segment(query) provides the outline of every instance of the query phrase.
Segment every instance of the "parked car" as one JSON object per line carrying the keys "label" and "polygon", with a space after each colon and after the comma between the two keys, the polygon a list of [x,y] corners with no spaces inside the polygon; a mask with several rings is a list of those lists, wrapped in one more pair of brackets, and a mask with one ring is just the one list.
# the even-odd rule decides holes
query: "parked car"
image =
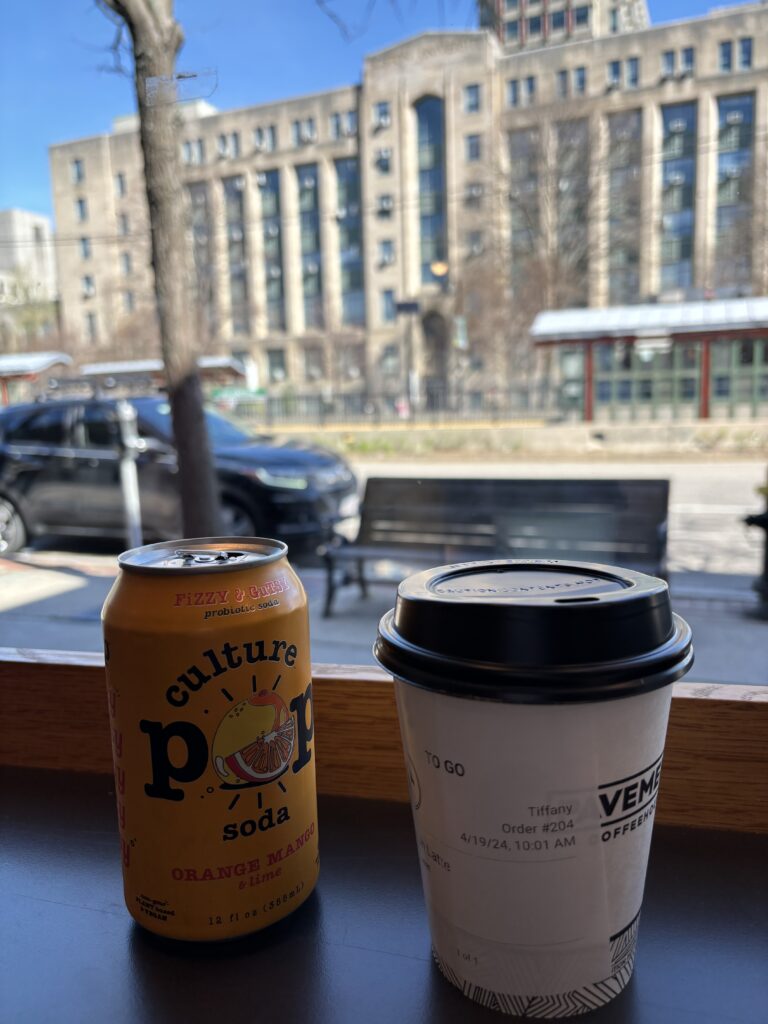
{"label": "parked car", "polygon": [[[77,398],[72,397],[0,409],[0,552],[19,550],[30,536],[48,534],[117,537],[124,535],[118,423],[115,398]],[[312,548],[331,537],[335,528],[358,514],[357,486],[353,472],[339,456],[318,446],[266,436],[253,436],[216,412],[205,411],[221,495],[225,535],[277,537],[289,543],[292,550]],[[174,477],[178,466],[173,447],[169,404],[165,397],[130,397],[137,414],[141,449],[137,458],[143,530],[146,539],[170,539],[182,535]]]}

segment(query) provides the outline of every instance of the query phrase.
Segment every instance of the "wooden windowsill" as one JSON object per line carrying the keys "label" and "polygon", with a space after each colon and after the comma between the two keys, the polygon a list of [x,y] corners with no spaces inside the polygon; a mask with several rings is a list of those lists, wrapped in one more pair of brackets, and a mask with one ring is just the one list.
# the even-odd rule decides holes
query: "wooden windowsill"
{"label": "wooden windowsill", "polygon": [[[684,683],[675,683],[656,821],[663,825],[768,833],[768,688]],[[108,774],[112,769],[105,691],[103,656],[99,654],[0,648],[0,765]],[[321,794],[377,800],[407,801],[408,795],[392,681],[386,673],[374,667],[318,665],[313,669],[318,787]]]}

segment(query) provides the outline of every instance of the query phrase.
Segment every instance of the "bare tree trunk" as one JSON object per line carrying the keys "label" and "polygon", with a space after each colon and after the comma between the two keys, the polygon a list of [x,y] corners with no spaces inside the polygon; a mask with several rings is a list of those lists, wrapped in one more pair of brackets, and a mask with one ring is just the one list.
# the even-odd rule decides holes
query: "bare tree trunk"
{"label": "bare tree trunk", "polygon": [[197,335],[187,278],[189,271],[175,101],[175,61],[183,42],[183,32],[173,16],[173,0],[101,0],[102,4],[120,17],[131,35],[134,58],[134,79],[138,106],[145,181],[151,231],[152,256],[161,345],[168,388],[175,445],[178,458],[178,475],[184,535],[192,537],[214,535],[220,530],[218,486],[207,434],[194,340]]}

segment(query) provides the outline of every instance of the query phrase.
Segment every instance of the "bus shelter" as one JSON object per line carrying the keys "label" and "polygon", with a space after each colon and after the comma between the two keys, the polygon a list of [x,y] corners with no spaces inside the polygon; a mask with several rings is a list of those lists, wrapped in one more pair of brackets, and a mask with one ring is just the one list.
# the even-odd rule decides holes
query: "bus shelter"
{"label": "bus shelter", "polygon": [[18,385],[26,383],[36,383],[42,375],[56,367],[72,365],[72,360],[69,355],[59,352],[38,352],[34,353],[16,353],[0,355],[0,405],[8,405],[12,399],[18,399]]}
{"label": "bus shelter", "polygon": [[662,304],[651,304],[595,309],[570,309],[541,312],[536,318],[530,331],[537,350],[548,353],[548,374],[559,389],[561,408],[574,418],[589,421],[709,419],[748,419],[768,415],[768,297]]}

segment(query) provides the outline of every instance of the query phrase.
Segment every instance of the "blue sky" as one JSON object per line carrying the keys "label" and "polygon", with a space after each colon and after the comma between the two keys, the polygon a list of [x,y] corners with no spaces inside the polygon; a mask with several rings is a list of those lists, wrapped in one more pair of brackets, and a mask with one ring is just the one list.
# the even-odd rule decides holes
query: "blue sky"
{"label": "blue sky", "polygon": [[[187,41],[178,61],[179,70],[212,71],[200,81],[211,102],[224,110],[359,81],[364,54],[426,29],[475,27],[474,0],[378,0],[366,21],[363,16],[369,0],[327,0],[332,9],[358,32],[348,41],[311,0],[176,0],[176,15],[184,27]],[[103,70],[111,61],[108,49],[115,31],[92,0],[30,0],[4,4],[0,42],[0,209],[13,206],[51,213],[47,150],[50,143],[109,131],[113,116],[134,110],[132,84],[128,79]],[[704,14],[714,5],[703,0],[650,0],[652,21],[659,22]]]}

